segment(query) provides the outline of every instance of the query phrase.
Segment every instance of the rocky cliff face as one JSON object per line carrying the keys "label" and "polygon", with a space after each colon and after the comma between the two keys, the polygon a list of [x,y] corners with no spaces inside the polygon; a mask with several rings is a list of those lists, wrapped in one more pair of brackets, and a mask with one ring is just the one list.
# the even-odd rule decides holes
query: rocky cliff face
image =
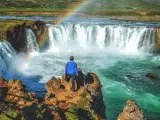
{"label": "rocky cliff face", "polygon": [[134,101],[128,100],[125,107],[124,107],[123,111],[119,116],[117,120],[146,120],[146,119],[142,111],[139,107]]}
{"label": "rocky cliff face", "polygon": [[21,52],[25,52],[29,51],[27,49],[26,37],[27,38],[25,30],[27,28],[31,29],[34,33],[35,34],[37,43],[40,44],[40,41],[44,41],[42,40],[46,39],[46,37],[48,33],[48,29],[46,27],[45,23],[40,21],[36,21],[32,23],[33,24],[27,25],[25,21],[23,24],[18,24],[15,26],[9,27],[11,28],[7,30],[6,33],[6,40],[11,43],[12,46],[19,52],[19,51]]}
{"label": "rocky cliff face", "polygon": [[[59,78],[52,77],[46,84],[46,88],[47,92],[45,96],[44,101],[42,100],[37,99],[34,93],[28,92],[25,89],[25,85],[23,85],[21,81],[17,80],[11,80],[7,81],[3,78],[0,78],[0,99],[3,101],[0,101],[0,119],[7,119],[13,118],[18,120],[22,119],[27,120],[106,120],[105,111],[105,106],[103,102],[103,98],[101,90],[101,85],[99,80],[96,74],[92,73],[91,73],[86,76],[87,78],[87,82],[85,82],[85,87],[84,84],[84,80],[80,79],[83,77],[78,77],[77,80],[77,84],[79,81],[79,86],[76,86],[77,89],[76,92],[72,92],[71,87],[71,81],[65,81],[64,78],[65,77]],[[4,109],[3,111],[1,107],[5,108]]]}
{"label": "rocky cliff face", "polygon": [[0,78],[0,89],[1,93],[0,94],[0,98],[7,102],[12,103],[14,103],[14,107],[15,106],[18,108],[22,108],[27,105],[32,105],[32,104],[37,102],[38,100],[36,98],[35,94],[30,92],[26,92],[25,89],[25,85],[23,85],[21,81],[17,80],[13,80],[5,81],[5,79],[4,78]]}
{"label": "rocky cliff face", "polygon": [[160,50],[160,28],[156,28],[156,39],[155,44],[156,42],[154,50],[156,52]]}
{"label": "rocky cliff face", "polygon": [[[82,83],[81,85],[83,86],[77,86],[77,90],[74,94],[71,89],[71,81],[68,82],[64,80],[64,77],[58,79],[54,77],[46,83],[46,88],[47,92],[45,98],[45,104],[49,105],[53,105],[60,109],[62,111],[63,111],[66,118],[66,119],[71,120],[75,119],[78,120],[86,120],[90,119],[99,120],[104,120],[106,119],[105,112],[105,106],[103,102],[103,98],[101,90],[101,85],[99,80],[96,74],[92,73],[91,73],[87,76],[89,76],[89,82],[86,83],[85,88],[84,87]],[[79,79],[78,83],[80,83],[82,80],[83,79]]]}

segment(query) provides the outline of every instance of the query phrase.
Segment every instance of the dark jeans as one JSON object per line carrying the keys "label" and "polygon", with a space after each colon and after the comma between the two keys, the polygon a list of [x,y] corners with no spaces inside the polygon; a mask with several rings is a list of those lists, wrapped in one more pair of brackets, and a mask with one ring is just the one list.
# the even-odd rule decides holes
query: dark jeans
{"label": "dark jeans", "polygon": [[65,77],[65,79],[68,83],[71,77],[72,83],[72,90],[74,93],[75,89],[76,79],[76,75],[71,76],[71,75],[66,74]]}

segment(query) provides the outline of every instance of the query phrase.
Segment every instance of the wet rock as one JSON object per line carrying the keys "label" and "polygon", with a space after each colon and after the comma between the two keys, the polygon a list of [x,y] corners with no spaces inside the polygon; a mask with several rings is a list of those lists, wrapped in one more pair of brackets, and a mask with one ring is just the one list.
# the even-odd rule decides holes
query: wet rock
{"label": "wet rock", "polygon": [[156,28],[156,37],[155,41],[156,39],[154,49],[153,51],[156,53],[157,51],[159,54],[160,46],[160,28]]}
{"label": "wet rock", "polygon": [[134,101],[128,100],[125,107],[124,107],[123,111],[119,116],[117,119],[118,120],[146,120],[145,116],[144,116],[143,112],[139,107]]}
{"label": "wet rock", "polygon": [[154,79],[158,79],[158,76],[152,73],[149,73],[145,75],[147,78]]}
{"label": "wet rock", "polygon": [[41,21],[35,21],[34,23],[34,21],[28,25],[27,25],[25,21],[23,24],[17,24],[19,25],[11,26],[6,32],[6,40],[14,47],[17,52],[22,52],[27,53],[28,51],[27,45],[26,42],[27,38],[26,33],[26,29],[31,29],[34,33],[36,37],[36,42],[37,40],[38,45],[40,45],[40,43],[46,39],[48,34],[48,28],[47,28],[45,23]]}

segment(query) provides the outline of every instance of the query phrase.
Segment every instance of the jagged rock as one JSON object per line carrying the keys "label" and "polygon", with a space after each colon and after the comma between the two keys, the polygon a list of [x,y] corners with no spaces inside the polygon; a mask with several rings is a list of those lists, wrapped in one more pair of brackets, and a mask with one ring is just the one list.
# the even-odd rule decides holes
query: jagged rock
{"label": "jagged rock", "polygon": [[117,120],[146,120],[146,119],[142,111],[136,103],[130,100],[128,100],[125,107],[124,107],[123,111],[119,116]]}
{"label": "jagged rock", "polygon": [[97,75],[93,73],[90,73],[90,79],[93,79],[90,81],[94,81],[93,82],[92,84],[88,84],[87,91],[89,91],[89,93],[90,93],[88,97],[89,99],[89,106],[91,110],[92,108],[95,112],[95,113],[99,115],[99,119],[106,119],[105,112],[105,105],[104,105],[102,93],[101,88],[102,87],[99,80]]}
{"label": "jagged rock", "polygon": [[48,28],[47,28],[45,23],[41,21],[37,21],[33,22],[31,24],[27,25],[25,21],[23,24],[19,24],[15,26],[11,26],[6,32],[6,40],[14,47],[16,51],[21,52],[26,52],[24,53],[28,52],[28,50],[26,42],[26,34],[25,30],[29,28],[33,31],[36,37],[36,40],[39,46],[41,42],[45,40],[48,34]]}
{"label": "jagged rock", "polygon": [[4,113],[8,111],[12,111],[11,110],[15,109],[15,108],[14,104],[9,103],[2,101],[0,101],[0,116],[3,112]]}
{"label": "jagged rock", "polygon": [[29,92],[25,92],[25,84],[24,86],[20,80],[9,80],[7,83],[7,80],[6,82],[4,78],[0,78],[0,82],[2,87],[0,88],[3,90],[5,89],[4,93],[5,92],[3,99],[4,100],[7,102],[13,103],[17,103],[15,105],[20,108],[22,108],[26,105],[30,105],[36,102],[37,102],[37,100],[34,93]]}
{"label": "jagged rock", "polygon": [[[2,78],[0,78],[0,82],[8,87],[7,93],[4,100],[7,102],[12,103],[16,109],[12,111],[17,113],[17,118],[14,119],[18,119],[22,118],[26,120],[55,120],[63,120],[65,119],[72,120],[76,118],[78,120],[84,119],[85,120],[91,119],[91,120],[95,119],[96,120],[104,120],[106,119],[105,112],[105,106],[103,102],[103,98],[101,90],[101,85],[99,80],[96,74],[92,73],[89,73],[86,77],[87,81],[88,81],[85,85],[86,85],[84,90],[84,84],[84,82],[80,88],[78,88],[76,92],[72,92],[71,88],[70,90],[71,85],[71,81],[69,82],[65,81],[63,77],[58,79],[54,77],[46,83],[46,88],[47,92],[45,96],[45,101],[41,102],[37,100],[34,93],[28,92],[25,91],[25,87],[20,80],[12,80],[6,81]],[[8,114],[6,110],[4,116]],[[81,78],[83,77],[79,77],[77,78]],[[1,113],[1,108],[0,110]],[[1,103],[0,106],[1,107]]]}
{"label": "jagged rock", "polygon": [[55,120],[63,120],[61,116],[58,112],[52,112],[52,114]]}
{"label": "jagged rock", "polygon": [[154,47],[154,52],[159,52],[160,48],[160,28],[156,28],[156,36],[155,43],[156,43]]}
{"label": "jagged rock", "polygon": [[0,78],[0,85],[4,84],[5,83],[5,79],[1,77]]}
{"label": "jagged rock", "polygon": [[146,77],[152,79],[158,79],[158,76],[152,73],[148,73],[147,75],[146,73]]}
{"label": "jagged rock", "polygon": [[57,89],[60,89],[61,85],[59,80],[54,77],[51,77],[53,78],[46,83],[46,88],[48,92],[48,93],[52,93],[56,92]]}
{"label": "jagged rock", "polygon": [[[104,120],[106,119],[105,112],[105,105],[104,105],[100,82],[96,74],[92,73],[89,73],[86,77],[87,84],[86,82],[85,86],[86,85],[84,90],[84,80],[83,81],[83,86],[82,86],[78,88],[77,86],[77,91],[73,93],[71,89],[71,84],[72,86],[71,80],[67,82],[67,81],[64,80],[64,77],[57,79],[54,77],[46,83],[46,88],[47,92],[45,98],[45,104],[54,105],[59,109],[66,112],[72,105],[76,106],[76,112],[77,111],[78,111],[77,109],[81,109],[77,106],[82,106],[80,107],[84,109],[81,111],[86,111],[89,113],[92,111],[94,111],[95,117],[96,115],[99,120]],[[79,77],[77,78],[81,78],[83,77]]]}

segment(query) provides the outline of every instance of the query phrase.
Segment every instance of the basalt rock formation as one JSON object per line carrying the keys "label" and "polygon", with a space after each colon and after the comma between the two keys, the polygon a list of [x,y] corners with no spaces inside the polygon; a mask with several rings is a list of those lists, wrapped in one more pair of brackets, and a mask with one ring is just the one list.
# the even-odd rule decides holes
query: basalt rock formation
{"label": "basalt rock formation", "polygon": [[40,44],[40,42],[45,40],[47,36],[48,32],[48,30],[45,23],[41,21],[37,21],[33,22],[30,22],[32,23],[28,24],[25,22],[22,24],[18,24],[14,26],[11,26],[6,32],[6,40],[14,47],[16,51],[21,52],[27,52],[27,46],[26,42],[27,36],[25,30],[26,29],[31,29],[34,33],[35,34],[37,43]]}
{"label": "basalt rock formation", "polygon": [[5,119],[10,120],[14,119],[21,120],[19,119],[30,120],[106,120],[105,111],[105,106],[103,102],[103,98],[101,90],[101,85],[99,80],[96,74],[92,73],[88,73],[87,77],[81,72],[80,76],[77,77],[77,83],[79,83],[76,88],[78,89],[74,92],[72,92],[71,87],[71,81],[66,81],[65,82],[64,77],[60,78],[52,77],[46,84],[46,88],[47,92],[45,96],[44,101],[38,99],[34,93],[28,92],[25,89],[25,85],[23,85],[21,81],[17,80],[11,80],[7,81],[3,78],[0,78],[0,119]]}
{"label": "basalt rock formation", "polygon": [[[71,81],[68,81],[68,82],[64,80],[64,77],[58,79],[54,77],[46,83],[46,88],[47,92],[45,97],[45,101],[44,103],[48,105],[54,105],[54,106],[62,111],[66,117],[66,119],[73,120],[71,119],[82,120],[80,119],[86,120],[90,119],[99,120],[104,120],[106,119],[105,112],[105,106],[103,102],[103,98],[101,90],[101,85],[99,80],[96,74],[92,73],[89,73],[86,77],[88,78],[86,78],[88,82],[81,86],[77,86],[77,90],[76,92],[72,92],[71,87]],[[76,82],[80,83],[80,81],[84,81],[82,79],[78,79],[78,81]]]}
{"label": "basalt rock formation", "polygon": [[0,87],[1,95],[0,93],[1,100],[2,98],[5,102],[14,103],[16,107],[21,108],[22,108],[27,105],[32,105],[32,104],[37,102],[38,101],[34,93],[28,92],[25,91],[25,87],[22,83],[21,81],[17,80],[13,80],[5,81],[4,78],[0,78]]}
{"label": "basalt rock formation", "polygon": [[0,78],[0,120],[62,120],[60,114],[57,109],[53,106],[47,106],[39,102],[34,93],[28,92],[25,89],[25,87],[20,80],[11,80],[7,81],[3,78]]}
{"label": "basalt rock formation", "polygon": [[144,116],[143,112],[139,107],[134,101],[128,100],[125,107],[124,107],[123,111],[119,116],[117,120],[146,120],[145,116]]}

